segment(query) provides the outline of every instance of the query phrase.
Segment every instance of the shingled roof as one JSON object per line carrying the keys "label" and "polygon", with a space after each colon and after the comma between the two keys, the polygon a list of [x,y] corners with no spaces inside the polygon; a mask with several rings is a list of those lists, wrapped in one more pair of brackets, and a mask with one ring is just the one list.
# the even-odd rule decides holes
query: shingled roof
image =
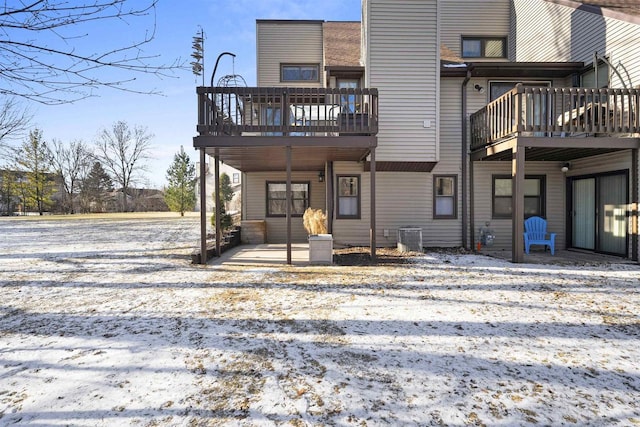
{"label": "shingled roof", "polygon": [[333,67],[359,67],[361,56],[361,26],[360,22],[325,22],[323,25],[323,34],[325,50],[325,65]]}
{"label": "shingled roof", "polygon": [[576,0],[577,2],[582,3],[586,5],[591,5],[611,10],[628,14],[633,15],[640,16],[640,2],[637,0]]}
{"label": "shingled roof", "polygon": [[617,17],[624,19],[624,15],[626,15],[634,20],[640,17],[640,0],[545,0],[579,8],[582,10],[599,14],[605,11],[623,14],[623,15]]}

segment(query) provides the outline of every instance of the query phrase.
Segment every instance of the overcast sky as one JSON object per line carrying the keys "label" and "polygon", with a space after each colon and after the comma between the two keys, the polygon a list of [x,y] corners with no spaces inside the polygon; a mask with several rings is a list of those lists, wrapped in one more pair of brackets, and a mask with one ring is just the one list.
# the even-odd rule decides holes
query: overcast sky
{"label": "overcast sky", "polygon": [[[228,74],[241,74],[250,86],[255,86],[255,19],[284,19],[361,20],[360,0],[325,0],[319,3],[315,0],[192,0],[182,1],[160,0],[156,16],[156,36],[153,42],[145,47],[145,54],[161,56],[155,62],[170,63],[177,58],[182,58],[187,64],[190,60],[192,38],[201,26],[205,33],[205,81],[210,81],[216,58],[221,52],[230,51],[237,55],[234,61],[229,55],[221,58],[215,79]],[[99,130],[110,127],[116,121],[123,120],[132,125],[146,126],[154,136],[154,159],[148,163],[147,186],[160,188],[165,184],[167,168],[182,144],[193,161],[198,159],[197,153],[192,147],[192,139],[195,135],[197,113],[195,87],[202,84],[202,77],[197,79],[190,71],[176,72],[174,78],[159,79],[154,76],[137,75],[130,87],[141,91],[160,90],[164,96],[138,95],[105,88],[96,91],[97,96],[68,105],[48,106],[33,104],[29,107],[34,114],[33,124],[43,130],[45,140],[57,139],[62,141],[81,140],[87,143],[93,143]],[[97,22],[79,43],[91,43],[97,52],[108,43],[120,42],[124,44],[139,40],[144,31],[152,27],[152,21],[140,21],[116,30]],[[104,69],[105,77],[110,70]]]}

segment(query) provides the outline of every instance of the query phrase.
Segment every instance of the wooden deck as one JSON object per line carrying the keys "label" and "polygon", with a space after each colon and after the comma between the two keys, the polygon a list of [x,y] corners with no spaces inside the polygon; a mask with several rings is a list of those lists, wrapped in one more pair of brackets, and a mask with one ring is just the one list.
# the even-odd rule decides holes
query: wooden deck
{"label": "wooden deck", "polygon": [[636,135],[640,134],[640,89],[610,89],[542,87],[528,87],[518,84],[514,89],[493,101],[483,108],[471,115],[471,151],[481,150],[489,146],[511,138],[530,137],[539,139],[541,144],[548,140],[551,145],[561,146],[565,143],[569,146],[571,137],[603,137],[601,144],[604,149],[613,138]]}
{"label": "wooden deck", "polygon": [[[523,264],[541,264],[557,266],[604,266],[614,264],[633,264],[638,265],[638,263],[632,260],[626,258],[573,249],[563,250],[556,250],[556,254],[552,256],[549,251],[535,250],[532,248],[529,254],[524,254]],[[479,253],[491,257],[509,260],[513,259],[511,250],[492,250],[483,248]]]}

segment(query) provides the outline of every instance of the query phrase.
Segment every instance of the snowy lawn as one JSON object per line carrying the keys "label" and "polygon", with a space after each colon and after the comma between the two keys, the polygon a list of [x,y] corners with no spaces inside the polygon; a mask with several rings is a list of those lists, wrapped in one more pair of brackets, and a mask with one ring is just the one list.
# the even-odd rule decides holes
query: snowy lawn
{"label": "snowy lawn", "polygon": [[560,267],[515,264],[482,256],[428,253],[409,264],[352,267],[256,267],[191,265],[188,256],[198,239],[198,218],[140,219],[34,220],[0,219],[0,425],[50,426],[55,425],[94,426],[322,425],[359,426],[388,425],[640,425],[640,265],[622,264]]}

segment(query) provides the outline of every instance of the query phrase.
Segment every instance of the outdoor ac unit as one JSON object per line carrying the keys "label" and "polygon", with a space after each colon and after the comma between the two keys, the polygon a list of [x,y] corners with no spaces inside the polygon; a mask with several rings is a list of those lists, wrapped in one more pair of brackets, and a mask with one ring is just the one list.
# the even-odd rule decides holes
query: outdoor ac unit
{"label": "outdoor ac unit", "polygon": [[418,227],[402,227],[398,229],[398,240],[397,247],[399,251],[404,252],[422,252],[422,229]]}

